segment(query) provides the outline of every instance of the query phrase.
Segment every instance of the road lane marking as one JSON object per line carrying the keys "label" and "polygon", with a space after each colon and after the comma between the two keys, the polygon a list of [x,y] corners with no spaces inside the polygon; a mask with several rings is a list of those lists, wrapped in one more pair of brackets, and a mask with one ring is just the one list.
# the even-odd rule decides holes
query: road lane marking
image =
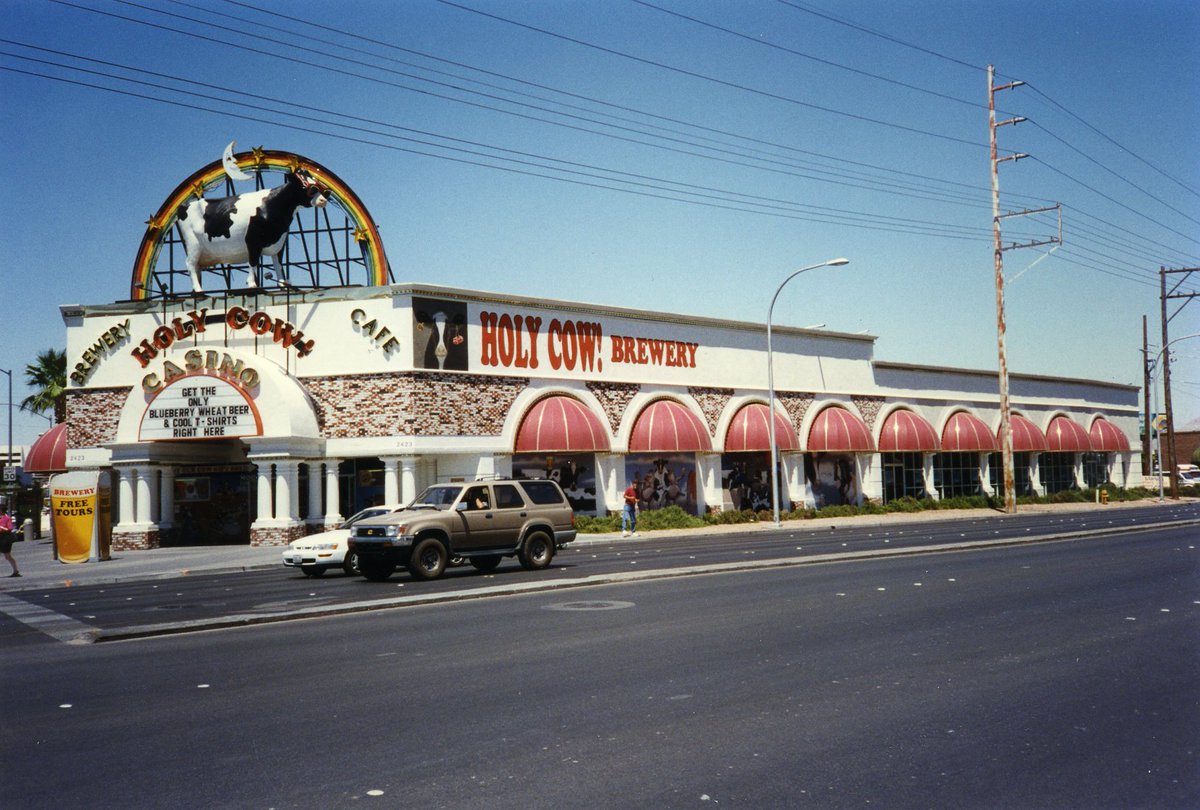
{"label": "road lane marking", "polygon": [[47,608],[41,607],[5,594],[0,594],[0,612],[29,626],[59,641],[66,643],[91,643],[100,632],[99,628]]}

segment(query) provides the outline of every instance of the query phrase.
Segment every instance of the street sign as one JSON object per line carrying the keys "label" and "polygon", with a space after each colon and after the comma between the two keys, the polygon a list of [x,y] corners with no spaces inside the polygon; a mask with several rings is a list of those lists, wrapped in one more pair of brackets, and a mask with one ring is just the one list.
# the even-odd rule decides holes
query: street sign
{"label": "street sign", "polygon": [[17,467],[6,466],[3,471],[3,482],[8,483],[15,483],[17,480]]}

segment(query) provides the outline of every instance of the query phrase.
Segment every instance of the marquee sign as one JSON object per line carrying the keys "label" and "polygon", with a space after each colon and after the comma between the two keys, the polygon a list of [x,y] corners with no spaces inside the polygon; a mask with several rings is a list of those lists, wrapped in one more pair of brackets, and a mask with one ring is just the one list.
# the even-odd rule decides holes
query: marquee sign
{"label": "marquee sign", "polygon": [[189,440],[250,437],[262,435],[262,419],[253,401],[242,388],[223,378],[204,374],[193,374],[178,377],[162,387],[148,404],[139,428],[139,441]]}

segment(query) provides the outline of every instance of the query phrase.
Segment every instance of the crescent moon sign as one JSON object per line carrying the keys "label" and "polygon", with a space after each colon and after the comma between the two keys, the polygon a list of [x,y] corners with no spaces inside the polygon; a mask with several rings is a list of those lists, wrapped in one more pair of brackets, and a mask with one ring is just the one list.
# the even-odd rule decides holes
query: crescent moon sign
{"label": "crescent moon sign", "polygon": [[236,145],[236,139],[228,144],[223,153],[222,162],[225,171],[231,180],[238,181],[248,180],[252,179],[251,175],[247,174],[238,167],[233,155],[233,151]]}

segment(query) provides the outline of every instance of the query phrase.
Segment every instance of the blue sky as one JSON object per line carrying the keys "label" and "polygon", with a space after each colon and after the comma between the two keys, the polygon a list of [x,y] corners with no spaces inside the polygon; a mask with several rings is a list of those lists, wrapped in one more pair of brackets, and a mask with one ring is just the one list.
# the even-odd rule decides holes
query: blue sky
{"label": "blue sky", "polygon": [[[14,399],[26,396],[21,369],[43,349],[65,343],[58,305],[127,299],[131,269],[146,221],[180,180],[217,157],[227,142],[298,152],[330,168],[357,191],[379,225],[395,279],[762,322],[775,287],[792,269],[842,255],[852,264],[805,275],[788,286],[775,310],[776,322],[877,335],[877,359],[993,370],[997,363],[987,136],[987,65],[1028,85],[998,95],[999,117],[1026,116],[1028,123],[999,129],[1001,151],[1031,154],[999,172],[1004,211],[1064,204],[1064,245],[1044,258],[1035,249],[1006,252],[1009,370],[1141,385],[1141,318],[1148,314],[1152,344],[1160,343],[1158,268],[1200,266],[1200,75],[1189,60],[1200,34],[1200,6],[1181,0],[1138,2],[885,2],[850,0],[597,0],[308,2],[4,1],[0,54],[0,147],[7,158],[0,207],[0,366],[15,369]],[[1200,340],[1177,343],[1172,368],[1177,425],[1200,419]],[[1055,223],[1042,216],[1005,224],[1014,242],[1049,236]],[[16,413],[13,441],[25,444],[48,426],[44,419]],[[1200,332],[1199,301],[1173,318],[1171,337]],[[1200,273],[1182,288],[1200,292]]]}

